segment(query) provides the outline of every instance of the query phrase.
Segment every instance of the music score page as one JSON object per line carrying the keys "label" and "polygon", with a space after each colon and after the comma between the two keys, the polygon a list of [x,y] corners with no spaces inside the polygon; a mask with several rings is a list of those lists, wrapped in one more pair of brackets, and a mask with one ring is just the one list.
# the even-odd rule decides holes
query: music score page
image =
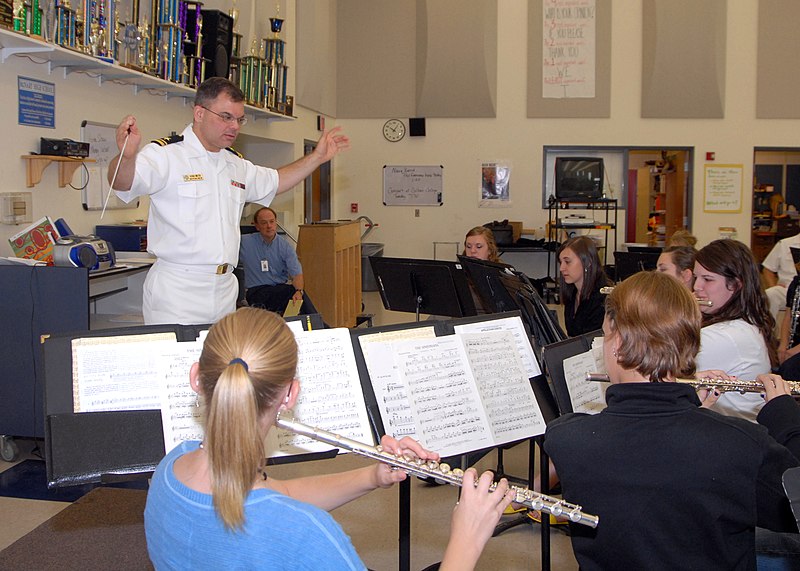
{"label": "music score page", "polygon": [[468,333],[423,339],[361,343],[386,433],[398,438],[408,435],[420,441],[426,448],[437,451],[443,456],[450,456],[526,438],[544,433],[545,424],[528,379],[526,369],[511,332],[497,329],[489,332]]}

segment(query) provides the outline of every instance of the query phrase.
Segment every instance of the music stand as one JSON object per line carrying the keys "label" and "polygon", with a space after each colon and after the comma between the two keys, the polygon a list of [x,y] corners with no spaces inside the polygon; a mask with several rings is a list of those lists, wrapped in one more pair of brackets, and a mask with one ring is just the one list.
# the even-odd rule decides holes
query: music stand
{"label": "music stand", "polygon": [[565,376],[563,362],[564,360],[592,349],[593,338],[602,336],[602,331],[598,330],[558,342],[544,347],[543,356],[544,369],[551,382],[552,390],[561,415],[573,412],[573,407]]}
{"label": "music stand", "polygon": [[457,270],[456,263],[438,260],[422,260],[399,258],[369,257],[380,292],[384,307],[389,310],[415,313],[417,322],[421,313],[454,317],[461,317],[475,314],[465,275]]}
{"label": "music stand", "polygon": [[506,264],[477,259],[459,255],[458,259],[467,273],[478,295],[491,313],[498,313],[508,311],[515,311],[521,309],[499,280],[501,275],[513,276],[515,272],[514,268]]}
{"label": "music stand", "polygon": [[641,271],[647,271],[656,269],[657,264],[660,253],[652,252],[628,251],[630,252],[614,251],[615,267],[615,281],[619,282]]}
{"label": "music stand", "polygon": [[[88,484],[100,484],[145,478],[149,476],[166,453],[160,410],[125,410],[98,412],[75,412],[73,401],[73,363],[72,340],[77,339],[134,336],[157,333],[174,333],[177,342],[194,341],[210,325],[151,325],[53,334],[43,342],[44,426],[46,471],[48,488]],[[336,450],[271,458],[267,459],[268,464],[275,464],[336,457]],[[323,328],[322,318],[318,313],[286,319],[289,321],[300,321],[305,329]]]}
{"label": "music stand", "polygon": [[548,344],[563,340],[566,336],[553,313],[549,310],[526,275],[505,264],[480,260],[459,255],[459,260],[469,276],[479,296],[492,313],[507,311],[519,311],[526,323],[534,340],[537,351]]}

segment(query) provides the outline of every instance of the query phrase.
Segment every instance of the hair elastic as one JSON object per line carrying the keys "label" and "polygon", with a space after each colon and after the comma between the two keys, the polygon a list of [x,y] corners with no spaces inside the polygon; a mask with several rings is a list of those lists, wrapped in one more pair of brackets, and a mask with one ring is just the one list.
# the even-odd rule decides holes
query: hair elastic
{"label": "hair elastic", "polygon": [[243,359],[239,358],[235,358],[230,361],[229,362],[229,366],[234,364],[236,363],[240,364],[244,367],[245,371],[249,372],[249,368],[248,365]]}

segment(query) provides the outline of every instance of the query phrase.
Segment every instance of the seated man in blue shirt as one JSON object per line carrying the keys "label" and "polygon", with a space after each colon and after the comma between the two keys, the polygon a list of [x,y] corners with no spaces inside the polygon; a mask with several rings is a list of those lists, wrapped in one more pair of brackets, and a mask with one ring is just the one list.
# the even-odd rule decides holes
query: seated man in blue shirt
{"label": "seated man in blue shirt", "polygon": [[303,291],[304,284],[302,268],[294,249],[284,240],[277,237],[277,223],[275,211],[268,207],[263,207],[256,212],[253,219],[257,233],[243,235],[240,244],[240,262],[244,267],[246,293],[245,298],[250,306],[260,307],[283,314],[290,300],[302,300],[303,304],[300,309],[300,314],[312,314],[318,312]]}

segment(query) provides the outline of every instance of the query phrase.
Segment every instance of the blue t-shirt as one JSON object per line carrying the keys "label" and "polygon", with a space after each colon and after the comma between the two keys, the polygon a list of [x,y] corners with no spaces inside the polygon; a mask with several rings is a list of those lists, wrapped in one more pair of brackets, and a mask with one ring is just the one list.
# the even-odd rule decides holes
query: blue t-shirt
{"label": "blue t-shirt", "polygon": [[[245,287],[250,288],[263,285],[271,285],[286,284],[290,277],[302,274],[302,268],[295,251],[286,240],[277,235],[270,243],[265,242],[261,234],[257,233],[242,235],[240,246],[240,262],[244,265],[245,277]],[[268,265],[268,271],[262,271],[262,260],[266,260]]]}
{"label": "blue t-shirt", "polygon": [[149,556],[157,570],[199,569],[342,570],[361,570],[365,568],[346,534],[327,512],[268,489],[251,490],[245,502],[245,524],[241,531],[228,531],[217,516],[212,503],[212,496],[195,491],[181,483],[174,475],[173,466],[177,458],[198,448],[199,442],[184,442],[171,451],[159,464],[152,479],[145,509],[145,529]]}

